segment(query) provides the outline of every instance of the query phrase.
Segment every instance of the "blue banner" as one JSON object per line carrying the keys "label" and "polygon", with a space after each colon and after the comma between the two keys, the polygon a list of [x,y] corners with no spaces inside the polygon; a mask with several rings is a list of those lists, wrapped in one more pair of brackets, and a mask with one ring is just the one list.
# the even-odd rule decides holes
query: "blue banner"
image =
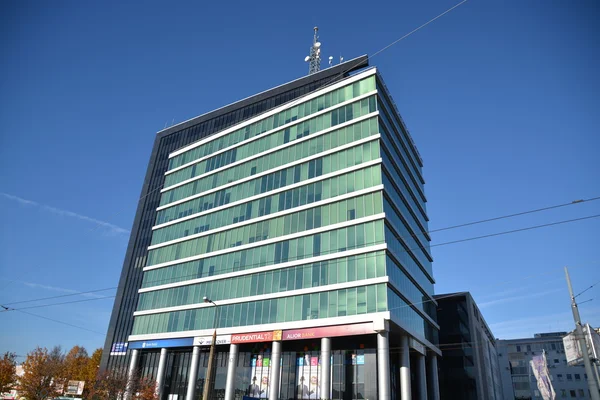
{"label": "blue banner", "polygon": [[182,339],[171,339],[153,340],[130,342],[128,346],[129,349],[155,349],[177,347],[182,347],[193,346],[193,338],[184,338]]}

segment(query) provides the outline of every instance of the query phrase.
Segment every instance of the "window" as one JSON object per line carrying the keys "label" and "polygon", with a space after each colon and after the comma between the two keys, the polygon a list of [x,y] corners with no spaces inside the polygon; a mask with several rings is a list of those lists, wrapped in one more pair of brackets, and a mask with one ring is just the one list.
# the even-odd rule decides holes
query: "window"
{"label": "window", "polygon": [[530,352],[531,350],[531,345],[527,345],[527,351]]}
{"label": "window", "polygon": [[572,374],[567,374],[567,379],[568,381],[572,381]]}
{"label": "window", "polygon": [[561,389],[561,396],[562,398],[566,398],[567,396],[566,391],[565,389]]}
{"label": "window", "polygon": [[559,359],[554,359],[554,364],[559,364]]}
{"label": "window", "polygon": [[558,381],[563,381],[563,375],[561,374],[557,374],[557,377]]}
{"label": "window", "polygon": [[583,389],[578,389],[578,396],[581,397],[585,397],[585,394]]}
{"label": "window", "polygon": [[576,391],[574,390],[570,390],[570,396],[571,398],[575,398],[576,396]]}
{"label": "window", "polygon": [[522,346],[518,345],[516,347],[517,352],[521,352],[521,347]]}
{"label": "window", "polygon": [[581,379],[581,375],[579,374],[574,374],[575,378],[576,381],[580,381]]}

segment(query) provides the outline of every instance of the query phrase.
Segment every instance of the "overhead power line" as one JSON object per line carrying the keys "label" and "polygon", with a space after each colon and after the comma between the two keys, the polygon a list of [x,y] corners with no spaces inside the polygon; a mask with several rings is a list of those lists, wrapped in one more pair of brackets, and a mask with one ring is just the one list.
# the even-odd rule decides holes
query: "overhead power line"
{"label": "overhead power line", "polygon": [[540,212],[550,210],[582,203],[595,201],[600,199],[600,197],[592,197],[594,198],[574,200],[568,203],[564,203],[547,207],[530,210],[491,218],[485,219],[480,220],[447,227],[430,230],[426,233],[431,233],[454,229],[499,220]]}
{"label": "overhead power line", "polygon": [[[445,11],[404,35],[377,51],[370,56],[367,55],[367,60],[371,59],[403,40],[440,18],[467,2],[469,0],[463,0]],[[326,88],[336,83],[340,77],[342,77],[348,72],[352,70],[359,65],[360,65],[361,61],[354,63],[349,63],[349,66],[333,77],[325,84],[318,89],[321,90]],[[165,185],[159,185],[139,198],[137,202],[138,203],[145,198],[158,190],[161,190]],[[305,96],[302,96],[292,101],[287,105],[290,107],[302,101]],[[123,210],[121,210],[112,215],[113,217],[120,214]],[[92,231],[96,230],[100,227],[98,226],[90,230]]]}
{"label": "overhead power line", "polygon": [[[561,221],[513,230],[475,237],[462,239],[454,241],[442,243],[436,245],[432,245],[431,247],[455,244],[464,242],[477,240],[485,238],[509,234],[551,226],[600,217],[600,214],[596,215]],[[18,309],[10,308],[0,304],[0,307],[6,309],[1,312],[13,311],[20,311],[25,309],[29,309],[68,304],[74,303],[85,302],[109,298],[113,298],[116,296],[108,296],[92,299],[87,299],[58,303],[26,307]],[[427,300],[420,302],[408,302],[408,304],[395,308],[401,308],[419,305],[434,301],[435,300]],[[375,255],[370,255],[372,256],[365,255],[365,257],[375,257]],[[587,290],[599,283],[598,282],[585,290]],[[447,296],[437,297],[440,299],[451,296]]]}
{"label": "overhead power line", "polygon": [[112,298],[116,297],[116,294],[111,296],[107,296],[77,300],[58,303],[45,304],[41,305],[23,307],[19,308],[5,307],[3,304],[2,307],[6,309],[0,312],[15,311],[19,311],[29,309],[40,308],[52,306],[69,304],[86,302]]}
{"label": "overhead power line", "polygon": [[69,323],[55,319],[43,316],[26,311],[18,310],[14,310],[16,311],[25,314],[33,316],[50,321],[68,326],[79,329],[84,330],[104,336],[106,335],[106,334],[83,327]]}
{"label": "overhead power line", "polygon": [[20,304],[45,300],[75,296],[106,291],[115,289],[118,287],[108,287],[110,288],[99,289],[87,291],[68,294],[63,295],[59,295],[47,297],[28,300],[5,303],[1,303],[5,306],[8,305]]}

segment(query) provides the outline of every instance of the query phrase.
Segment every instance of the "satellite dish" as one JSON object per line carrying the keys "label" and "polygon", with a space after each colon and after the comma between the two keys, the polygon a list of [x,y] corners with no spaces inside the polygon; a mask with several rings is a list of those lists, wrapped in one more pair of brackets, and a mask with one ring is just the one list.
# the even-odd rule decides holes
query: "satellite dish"
{"label": "satellite dish", "polygon": [[310,59],[309,55],[308,57],[307,55],[304,60],[306,62],[308,62]]}
{"label": "satellite dish", "polygon": [[321,43],[319,42],[315,42],[314,45],[314,47],[318,49],[319,47],[320,49]]}

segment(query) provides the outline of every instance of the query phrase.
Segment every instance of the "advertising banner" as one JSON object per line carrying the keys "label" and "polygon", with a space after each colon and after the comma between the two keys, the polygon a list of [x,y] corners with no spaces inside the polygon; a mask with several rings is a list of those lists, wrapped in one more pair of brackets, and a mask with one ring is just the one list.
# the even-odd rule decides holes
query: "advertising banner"
{"label": "advertising banner", "polygon": [[131,349],[151,349],[155,348],[160,349],[160,348],[181,347],[193,346],[194,338],[189,338],[175,339],[165,339],[144,341],[130,342],[128,346]]}
{"label": "advertising banner", "polygon": [[266,342],[276,340],[281,340],[281,331],[269,331],[267,332],[260,332],[240,334],[232,334],[230,339],[232,344],[247,343]]}
{"label": "advertising banner", "polygon": [[[194,346],[210,346],[212,343],[212,336],[205,336],[203,337],[195,337],[193,343]],[[231,335],[217,335],[216,341],[216,345],[230,344],[231,342]]]}
{"label": "advertising banner", "polygon": [[361,324],[357,324],[336,326],[312,328],[293,330],[287,330],[283,331],[282,340],[294,340],[311,339],[327,337],[349,336],[374,333],[372,323],[365,323]]}
{"label": "advertising banner", "polygon": [[271,364],[268,354],[260,354],[254,356],[251,361],[251,381],[248,396],[254,398],[265,399],[269,397],[269,375]]}
{"label": "advertising banner", "polygon": [[84,388],[85,384],[85,381],[68,381],[67,389],[65,393],[65,394],[70,395],[82,395],[83,393]]}
{"label": "advertising banner", "polygon": [[[563,337],[563,343],[568,364],[570,366],[578,365],[583,363],[583,353],[576,336],[576,331],[572,331],[567,336]],[[599,359],[600,355],[600,335],[592,328],[587,323],[583,328],[584,336],[585,338],[589,356],[592,359]]]}
{"label": "advertising banner", "polygon": [[532,369],[537,382],[537,386],[542,398],[545,400],[555,400],[556,395],[551,382],[550,377],[547,366],[546,360],[545,353],[541,355],[534,356],[530,362],[530,365]]}

